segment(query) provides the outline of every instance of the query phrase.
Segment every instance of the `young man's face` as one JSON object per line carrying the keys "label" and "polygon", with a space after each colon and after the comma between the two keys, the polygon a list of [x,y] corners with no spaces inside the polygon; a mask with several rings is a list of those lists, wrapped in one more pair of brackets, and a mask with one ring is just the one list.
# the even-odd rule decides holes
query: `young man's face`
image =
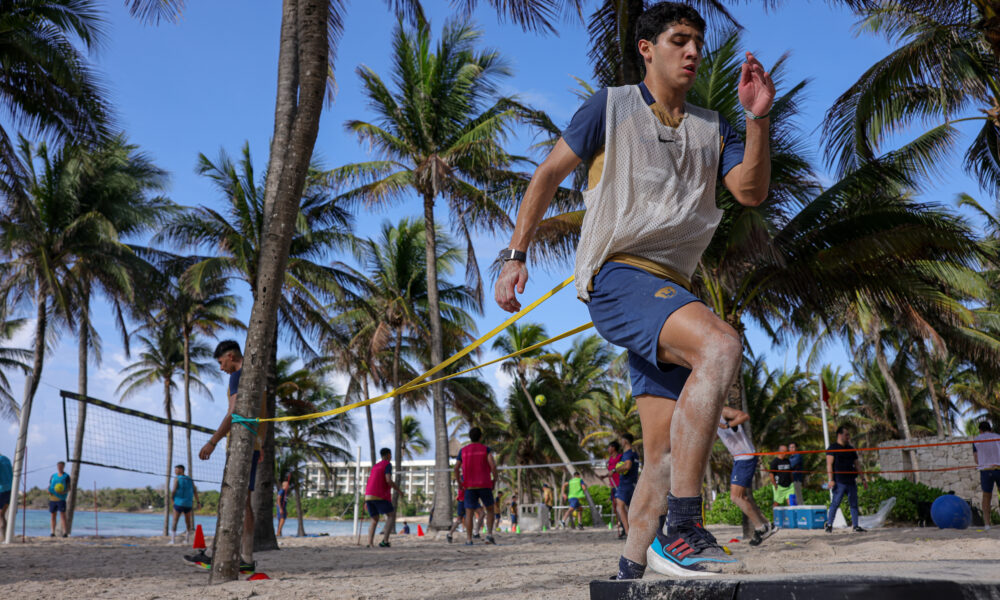
{"label": "young man's face", "polygon": [[179,476],[183,474],[183,470],[178,468],[175,468],[175,475]]}
{"label": "young man's face", "polygon": [[57,470],[59,474],[62,474],[64,470],[64,463],[60,462],[61,463],[57,463]]}
{"label": "young man's face", "polygon": [[227,374],[231,374],[235,372],[239,369],[238,363],[232,351],[225,353],[217,359],[221,370]]}
{"label": "young man's face", "polygon": [[644,58],[647,74],[663,81],[671,88],[680,89],[686,92],[693,86],[698,68],[701,61],[704,42],[702,33],[694,27],[683,23],[677,23],[670,26],[656,37],[655,43],[643,39],[639,43],[639,50]]}

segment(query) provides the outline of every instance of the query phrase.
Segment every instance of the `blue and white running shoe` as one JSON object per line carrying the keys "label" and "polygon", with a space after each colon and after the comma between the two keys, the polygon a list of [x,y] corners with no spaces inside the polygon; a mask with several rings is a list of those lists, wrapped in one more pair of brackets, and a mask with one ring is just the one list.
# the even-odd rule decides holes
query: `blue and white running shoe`
{"label": "blue and white running shoe", "polygon": [[657,531],[656,537],[647,551],[647,566],[660,574],[678,577],[710,576],[725,571],[736,570],[742,563],[719,545],[714,537],[697,521],[678,526],[675,532],[664,535],[662,525]]}

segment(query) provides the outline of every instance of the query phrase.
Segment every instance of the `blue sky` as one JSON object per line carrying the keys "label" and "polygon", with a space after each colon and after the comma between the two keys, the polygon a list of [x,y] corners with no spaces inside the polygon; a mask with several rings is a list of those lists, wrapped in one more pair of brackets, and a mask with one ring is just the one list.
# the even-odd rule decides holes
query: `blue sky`
{"label": "blue sky", "polygon": [[[172,175],[168,195],[179,204],[221,206],[220,198],[209,182],[193,173],[198,152],[214,159],[223,148],[235,156],[245,140],[250,144],[258,174],[264,170],[273,120],[280,3],[217,0],[190,3],[179,25],[144,26],[129,18],[119,1],[106,1],[107,44],[92,58],[105,83],[127,136]],[[810,79],[800,121],[820,173],[819,133],[824,111],[865,69],[892,49],[881,39],[853,35],[854,16],[820,2],[789,1],[779,11],[765,12],[753,6],[738,6],[731,11],[744,26],[744,44],[767,66],[789,51],[785,82]],[[549,113],[559,125],[566,124],[578,105],[573,76],[590,80],[586,28],[575,19],[559,23],[559,36],[525,33],[515,26],[498,24],[494,12],[484,7],[472,17],[483,31],[482,45],[499,49],[509,60],[515,74],[505,81],[503,91]],[[315,154],[329,167],[372,158],[342,124],[348,119],[371,119],[354,70],[361,63],[388,77],[391,32],[396,23],[381,1],[351,2],[336,61],[337,97],[322,118]],[[76,387],[76,339],[67,332],[47,360],[35,403],[29,437],[29,467],[28,486],[44,485],[57,460],[65,458],[61,407],[57,389]],[[91,364],[90,395],[115,402],[120,369],[128,364],[108,313],[99,300],[94,311],[105,348],[102,365]],[[552,336],[589,320],[585,307],[569,290],[563,291],[526,318],[543,323]],[[929,191],[925,199],[951,205],[957,192],[968,192],[987,202],[974,181],[962,174],[958,157],[942,169],[952,175]],[[195,396],[193,409],[196,423],[215,427],[225,412],[224,387],[221,379],[207,381],[213,397]],[[84,485],[115,486],[160,485],[161,478],[85,467],[82,476]],[[422,214],[416,197],[390,210],[357,215],[356,233],[373,237],[384,220]],[[755,353],[767,355],[770,367],[795,367],[795,348],[774,347],[753,327],[748,338]],[[571,274],[569,264],[546,271],[533,269],[523,300],[531,301]],[[483,265],[508,243],[508,233],[478,237],[475,249]],[[374,405],[377,445],[391,445],[389,402]],[[163,413],[159,390],[151,387],[148,394],[129,400],[128,406],[156,414]],[[424,0],[435,32],[450,16],[449,1]],[[480,334],[507,316],[490,301],[477,321]],[[17,423],[0,423],[0,452],[13,456]],[[508,382],[494,365],[482,373],[502,398]],[[523,152],[534,139],[526,132],[510,141],[514,152]],[[237,285],[244,321],[250,312],[249,288]],[[843,351],[837,346],[823,354],[827,362],[847,364]],[[30,347],[32,331],[24,329],[11,345]],[[367,448],[362,415],[356,416],[359,444]],[[23,390],[23,378],[14,376],[12,390],[18,398]],[[430,415],[421,413],[425,434],[432,436]],[[970,140],[977,122],[963,128]],[[488,349],[481,358],[485,361],[497,355]]]}

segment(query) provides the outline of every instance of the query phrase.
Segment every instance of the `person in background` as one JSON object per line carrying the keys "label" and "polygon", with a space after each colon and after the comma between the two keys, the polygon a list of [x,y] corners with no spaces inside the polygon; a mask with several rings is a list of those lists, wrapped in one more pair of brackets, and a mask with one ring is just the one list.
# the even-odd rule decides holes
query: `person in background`
{"label": "person in background", "polygon": [[850,432],[846,426],[842,425],[837,430],[836,442],[829,444],[827,455],[827,469],[830,488],[834,491],[824,529],[828,533],[832,532],[834,517],[845,495],[848,497],[854,533],[867,531],[859,526],[859,513],[857,492],[858,462],[858,455],[850,443]]}
{"label": "person in background", "polygon": [[283,525],[284,525],[287,518],[287,502],[290,489],[290,481],[291,475],[289,475],[281,482],[276,501],[277,505],[278,520],[278,524],[276,533],[278,537],[282,536]]}
{"label": "person in background", "polygon": [[395,521],[395,508],[391,501],[391,490],[394,489],[402,495],[402,492],[393,480],[391,460],[392,456],[391,450],[383,447],[380,451],[381,460],[372,467],[367,483],[365,493],[365,503],[366,509],[372,521],[368,537],[368,547],[373,547],[375,534],[379,520],[380,515],[386,515],[386,522],[383,533],[383,538],[378,547],[390,547],[389,538],[394,529]]}
{"label": "person in background", "polygon": [[983,512],[984,528],[988,531],[991,526],[992,517],[991,511],[992,492],[995,486],[1000,492],[1000,435],[993,431],[990,422],[984,420],[979,423],[979,434],[974,438],[973,453],[979,469],[981,489],[983,493],[981,507]]}
{"label": "person in background", "polygon": [[803,494],[803,485],[805,478],[804,456],[797,453],[798,449],[796,442],[788,443],[789,455],[788,459],[791,465],[792,477],[795,499],[795,504],[800,505],[806,504]]}
{"label": "person in background", "polygon": [[776,531],[767,521],[749,492],[757,469],[758,457],[753,455],[755,448],[744,424],[749,420],[748,413],[727,406],[723,408],[719,423],[718,437],[733,456],[733,464],[730,493],[731,500],[738,506],[754,527],[754,533],[748,545],[756,546],[769,537]]}
{"label": "person in background", "polygon": [[576,515],[578,529],[583,530],[584,528],[582,521],[583,513],[581,500],[585,498],[585,490],[588,488],[582,479],[580,472],[574,472],[571,479],[563,483],[561,491],[561,495],[563,499],[567,499],[569,506],[566,510],[560,522],[563,527],[573,528],[573,517]]}
{"label": "person in background", "polygon": [[64,472],[65,463],[61,461],[57,463],[57,472],[50,477],[50,481],[48,489],[49,497],[49,510],[51,518],[51,537],[56,537],[56,513],[60,513],[62,530],[62,537],[68,537],[68,526],[66,514],[66,499],[69,493],[70,481],[70,476]]}
{"label": "person in background", "polygon": [[639,460],[638,453],[633,449],[634,436],[630,433],[626,432],[620,435],[620,441],[623,450],[620,458],[615,467],[620,476],[619,484],[615,491],[615,496],[618,501],[619,512],[618,513],[623,525],[626,538],[630,530],[629,512],[639,476]]}
{"label": "person in background", "polygon": [[770,463],[769,473],[773,487],[773,506],[779,506],[788,503],[790,496],[795,492],[792,484],[791,463],[788,458],[788,447],[785,445],[779,445],[778,454]]}
{"label": "person in background", "polygon": [[171,539],[170,544],[176,543],[176,532],[180,514],[184,515],[186,528],[185,533],[185,542],[189,541],[194,529],[194,519],[193,510],[196,501],[200,508],[200,500],[192,478],[186,474],[184,465],[177,464],[175,468],[176,479],[173,487],[172,496],[174,508],[174,515]]}
{"label": "person in background", "polygon": [[627,520],[627,507],[621,507],[621,501],[616,497],[617,489],[620,484],[620,473],[616,472],[616,467],[620,460],[622,452],[621,445],[618,441],[614,440],[608,444],[607,475],[602,476],[603,479],[607,479],[610,487],[610,497],[612,504],[613,519],[618,515],[618,521],[619,539],[623,539],[628,535],[624,525]]}
{"label": "person in background", "polygon": [[13,470],[11,462],[8,457],[0,453],[0,536],[6,531],[6,522],[7,510],[10,503],[13,474]]}
{"label": "person in background", "polygon": [[547,508],[548,516],[548,527],[554,527],[555,519],[555,515],[553,510],[554,506],[554,492],[552,487],[547,483],[542,483],[542,502]]}
{"label": "person in background", "polygon": [[465,523],[467,540],[465,545],[473,545],[474,513],[481,503],[485,509],[487,533],[486,544],[496,544],[493,534],[495,505],[493,489],[498,478],[495,460],[490,448],[481,443],[482,431],[477,427],[472,427],[469,432],[470,443],[461,448],[457,456],[454,472],[456,479],[460,481],[465,490],[465,504],[466,512]]}

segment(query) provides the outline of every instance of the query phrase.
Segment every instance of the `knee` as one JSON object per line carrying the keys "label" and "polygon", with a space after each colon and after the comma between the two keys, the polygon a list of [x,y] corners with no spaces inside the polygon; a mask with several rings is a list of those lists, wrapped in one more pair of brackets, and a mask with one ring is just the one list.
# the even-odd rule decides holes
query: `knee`
{"label": "knee", "polygon": [[697,358],[697,362],[693,367],[713,366],[733,373],[737,371],[742,360],[742,345],[738,333],[730,326],[723,323],[706,334]]}

